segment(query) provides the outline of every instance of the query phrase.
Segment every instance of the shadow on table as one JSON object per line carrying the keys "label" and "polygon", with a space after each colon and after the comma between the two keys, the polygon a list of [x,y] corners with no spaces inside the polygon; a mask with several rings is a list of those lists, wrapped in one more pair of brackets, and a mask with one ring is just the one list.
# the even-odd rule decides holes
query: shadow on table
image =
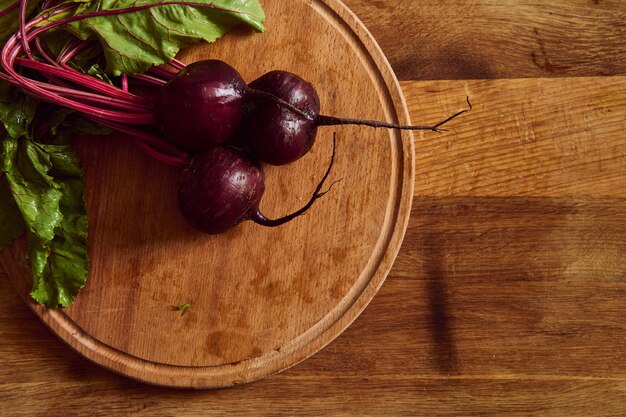
{"label": "shadow on table", "polygon": [[429,244],[424,245],[424,271],[426,275],[427,283],[426,287],[430,312],[429,324],[434,346],[432,356],[439,371],[443,373],[454,374],[458,372],[458,357],[452,329],[452,318],[448,310],[449,306],[446,283],[447,273],[442,247],[439,235],[427,233],[422,238]]}

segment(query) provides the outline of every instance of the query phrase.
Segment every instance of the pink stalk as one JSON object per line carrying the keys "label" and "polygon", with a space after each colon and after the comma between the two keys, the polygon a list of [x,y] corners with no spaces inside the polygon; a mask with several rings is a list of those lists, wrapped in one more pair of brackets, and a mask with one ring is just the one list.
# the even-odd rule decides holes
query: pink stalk
{"label": "pink stalk", "polygon": [[35,45],[38,52],[49,64],[56,65],[56,61],[47,53],[43,44],[42,43],[40,38],[36,38],[35,41]]}
{"label": "pink stalk", "polygon": [[[55,60],[50,55],[46,50],[46,48],[42,43],[41,39],[38,36],[35,40],[35,46],[40,56],[45,60],[52,65],[58,66]],[[61,86],[67,86],[67,83],[54,77],[50,75],[46,75],[47,80],[52,84],[49,85],[55,85],[51,83]]]}
{"label": "pink stalk", "polygon": [[[11,37],[3,49],[1,57],[3,65],[13,84],[17,83],[21,87],[41,99],[65,106],[84,113],[88,113],[92,112],[101,117],[107,117],[123,123],[140,124],[152,124],[156,121],[152,112],[136,115],[127,113],[114,112],[80,103],[49,92],[39,86],[35,82],[17,73],[13,68],[13,63],[20,51],[20,42],[17,42],[17,34]],[[34,62],[36,66],[39,65],[43,66],[52,73],[59,69],[46,64],[22,59],[23,61]],[[30,26],[37,24],[41,19],[37,18],[27,24]],[[4,74],[0,74],[2,79],[8,79]],[[85,76],[92,80],[94,77]],[[100,83],[108,86],[110,84]],[[71,74],[71,71],[65,71]]]}
{"label": "pink stalk", "polygon": [[[69,78],[73,81],[100,92],[119,98],[125,98],[131,100],[142,100],[141,97],[133,95],[107,83],[68,68],[58,69],[56,76]],[[37,37],[41,33],[46,30],[46,26],[37,28],[26,35],[26,41],[29,42]],[[45,20],[46,19],[39,15],[25,26],[26,31]],[[15,48],[15,39],[16,35],[13,35],[6,44],[4,48],[6,50],[11,44],[11,48]],[[69,10],[69,8],[63,8],[54,12],[54,14],[62,13]],[[53,24],[48,25],[50,28],[58,26],[59,20]],[[21,40],[21,36],[17,37]]]}
{"label": "pink stalk", "polygon": [[[6,43],[2,51],[3,57],[11,55],[14,59],[19,53],[22,38],[20,29],[19,33],[13,35]],[[41,15],[32,20],[22,28],[27,31],[44,21],[51,15],[55,15],[66,12],[71,10],[71,7],[63,7],[45,15]],[[123,91],[118,89],[115,87],[89,76],[78,73],[86,82],[100,84],[100,87],[111,88],[113,91],[125,93]],[[29,42],[36,38],[41,31],[36,31],[39,33],[33,33],[34,31],[26,35],[26,41]],[[5,67],[9,64],[5,59],[2,63],[8,73],[8,68]],[[6,76],[2,76],[0,72],[0,78],[5,79],[6,81]],[[68,70],[69,71],[76,73],[76,71]],[[20,43],[16,41],[20,39]]]}
{"label": "pink stalk", "polygon": [[143,131],[127,126],[117,124],[108,120],[98,120],[98,117],[86,116],[89,118],[111,128],[131,135],[142,140],[145,143],[151,146],[169,154],[181,158],[186,158],[187,154],[172,144],[166,141],[160,137],[147,132]]}
{"label": "pink stalk", "polygon": [[163,153],[152,148],[148,145],[140,141],[135,141],[135,144],[140,147],[140,149],[149,156],[165,164],[177,167],[181,167],[185,166],[188,160],[187,158],[183,159],[170,156]]}
{"label": "pink stalk", "polygon": [[[48,88],[44,85],[42,87],[54,92],[63,97],[83,100],[86,103],[100,104],[109,107],[110,109],[125,110],[130,112],[147,111],[146,109],[138,108],[136,104],[122,100],[117,99],[72,89],[59,86],[54,86],[54,88]],[[36,83],[38,84],[44,84],[46,83]]]}
{"label": "pink stalk", "polygon": [[[111,104],[102,99],[109,98],[90,93],[84,92],[70,88],[68,83],[53,76],[48,74],[43,74],[49,82],[48,83],[36,81],[32,81],[40,86],[49,90],[57,92],[67,97],[80,98],[85,98],[87,101]],[[59,64],[47,52],[45,47],[42,43],[41,38],[37,37],[35,40],[35,45],[38,52],[49,64],[59,67]],[[126,105],[118,106],[121,108],[129,109],[127,101],[121,103]]]}
{"label": "pink stalk", "polygon": [[168,80],[172,79],[175,75],[175,74],[163,68],[157,67],[153,67],[148,70],[156,75],[161,76],[163,79]]}
{"label": "pink stalk", "polygon": [[[227,12],[238,13],[238,12],[210,4],[184,1],[166,1],[160,3],[129,7],[120,9],[91,12],[78,15],[72,16],[49,23],[43,26],[36,28],[26,36],[26,30],[33,26],[46,20],[42,15],[27,24],[21,21],[20,36],[23,48],[26,51],[24,47],[28,48],[28,42],[47,30],[76,21],[94,17],[110,15],[116,15],[150,9],[156,7],[171,5],[184,5],[200,7],[205,7]],[[109,84],[93,79],[93,77],[86,76],[85,83],[90,85],[104,84],[99,86],[103,89],[114,95],[119,91],[124,92]],[[177,60],[173,60],[172,63],[176,68],[184,68],[185,64]],[[54,15],[70,10],[70,8],[63,8],[54,11]],[[82,78],[80,73],[79,76],[73,77],[77,79]],[[87,81],[88,78],[91,82]]]}
{"label": "pink stalk", "polygon": [[26,33],[26,18],[27,0],[20,0],[19,18],[20,22],[19,28],[21,39],[22,47],[25,53],[30,59],[34,59],[31,52],[29,44],[27,40]]}
{"label": "pink stalk", "polygon": [[13,61],[18,65],[29,68],[67,80],[78,84],[95,91],[117,98],[140,102],[145,101],[142,97],[129,93],[112,85],[71,69],[55,67],[49,64],[33,60],[21,58],[17,58]]}
{"label": "pink stalk", "polygon": [[16,2],[10,5],[9,6],[2,10],[0,10],[0,17],[4,16],[8,14],[14,10],[18,9],[20,6],[20,0],[17,0]]}
{"label": "pink stalk", "polygon": [[[22,89],[45,98],[45,101],[49,101],[75,110],[83,113],[92,114],[98,117],[112,120],[123,123],[134,124],[154,124],[156,121],[154,114],[150,113],[140,114],[132,114],[105,110],[68,99],[62,96],[56,95],[37,85],[31,80],[21,75],[15,71],[12,64],[16,58],[15,56],[21,48],[16,48],[10,43],[15,43],[15,36],[8,41],[2,52],[1,59],[5,70],[10,77],[19,84]],[[12,49],[6,47],[12,45]]]}
{"label": "pink stalk", "polygon": [[135,142],[148,154],[158,160],[167,164],[177,166],[182,166],[188,161],[188,155],[174,146],[164,141],[160,137],[106,120],[102,120],[98,118],[90,116],[86,117],[102,125],[123,133],[129,134],[135,138]]}
{"label": "pink stalk", "polygon": [[[120,99],[113,98],[71,88],[61,81],[55,80],[58,84],[52,84],[35,80],[30,80],[33,84],[54,94],[55,93],[62,96],[82,99],[90,102],[103,104],[113,108],[123,109],[135,112],[150,112],[152,108],[152,104],[148,103],[135,103]],[[0,79],[19,87],[22,85],[16,81],[4,75],[0,71]],[[42,101],[51,101],[49,97],[37,95],[37,98]]]}
{"label": "pink stalk", "polygon": [[128,92],[128,77],[126,74],[122,74],[121,79],[122,90],[126,92]]}
{"label": "pink stalk", "polygon": [[132,78],[138,81],[140,81],[157,86],[162,86],[166,84],[167,83],[166,81],[159,78],[144,74],[138,74],[134,75],[131,75]]}
{"label": "pink stalk", "polygon": [[185,68],[186,66],[186,64],[181,61],[176,59],[172,59],[169,64],[179,71]]}
{"label": "pink stalk", "polygon": [[[67,62],[68,61],[62,61],[64,60],[66,55],[76,47],[76,46],[81,42],[75,39],[72,39],[72,40],[66,43],[59,53],[56,59],[56,63],[63,64]],[[35,38],[39,40],[39,37]]]}
{"label": "pink stalk", "polygon": [[[0,71],[0,79],[18,86],[27,94],[41,101],[46,101],[78,111],[86,117],[112,129],[131,135],[144,152],[164,163],[181,167],[188,161],[188,155],[180,149],[151,133],[128,126],[133,124],[156,125],[156,120],[150,101],[129,92],[129,78],[126,74],[122,75],[120,88],[70,68],[66,63],[91,43],[86,41],[70,43],[64,47],[57,57],[51,56],[42,43],[39,36],[46,31],[73,22],[98,16],[117,15],[170,5],[181,5],[207,8],[234,13],[239,12],[209,4],[190,1],[167,1],[113,10],[97,11],[68,17],[55,21],[49,21],[50,17],[75,10],[75,5],[69,6],[56,0],[44,0],[44,12],[30,21],[26,23],[28,0],[20,0],[0,11],[1,17],[19,8],[19,29],[5,44],[0,54],[0,63],[5,72]],[[132,79],[161,86],[174,76],[171,72],[161,68],[152,68],[153,75],[137,74]],[[30,78],[17,71],[16,66],[27,68],[38,72],[51,81],[48,83]],[[33,42],[37,53],[47,62],[40,62],[32,55],[31,42]],[[185,64],[175,59],[169,63],[177,70],[183,69]],[[71,82],[91,92],[71,87]],[[103,107],[97,107],[88,103],[96,104]]]}

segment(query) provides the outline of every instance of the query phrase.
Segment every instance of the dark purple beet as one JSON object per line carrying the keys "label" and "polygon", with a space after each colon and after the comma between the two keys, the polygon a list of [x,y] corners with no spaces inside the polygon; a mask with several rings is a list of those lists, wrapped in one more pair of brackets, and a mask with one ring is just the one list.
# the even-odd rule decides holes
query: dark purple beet
{"label": "dark purple beet", "polygon": [[242,107],[247,87],[244,81],[236,70],[224,62],[216,60],[206,60],[193,63],[182,70],[163,87],[156,105],[156,113],[166,139],[193,153],[226,143],[238,127],[242,117]]}
{"label": "dark purple beet", "polygon": [[[314,86],[297,75],[284,71],[271,71],[249,84],[252,91],[248,94],[250,109],[244,117],[237,135],[244,140],[247,147],[254,155],[262,161],[274,165],[283,165],[295,161],[307,153],[314,144],[317,132],[315,117],[320,112],[320,101]],[[275,102],[271,98],[255,96],[254,91],[263,91],[271,94],[293,106],[310,117],[299,114]]]}
{"label": "dark purple beet", "polygon": [[257,208],[265,190],[265,180],[264,173],[258,162],[243,152],[227,147],[215,147],[192,158],[190,165],[183,170],[180,179],[178,195],[180,209],[183,216],[193,227],[200,231],[211,234],[217,234],[227,231],[248,218]]}
{"label": "dark purple beet", "polygon": [[190,164],[182,172],[179,183],[178,198],[180,210],[187,222],[199,231],[210,234],[217,234],[225,232],[246,220],[251,220],[263,226],[274,227],[284,224],[303,214],[311,208],[315,201],[326,193],[321,190],[330,173],[334,160],[336,145],[334,138],[332,157],[326,173],[307,204],[293,213],[275,220],[267,219],[259,210],[259,205],[265,190],[265,179],[263,171],[259,163],[247,153],[225,146],[216,147],[192,157]]}
{"label": "dark purple beet", "polygon": [[263,162],[275,165],[283,165],[294,161],[305,155],[313,146],[319,126],[344,125],[362,125],[377,128],[408,130],[428,130],[436,132],[442,131],[441,126],[468,110],[463,110],[436,124],[429,126],[408,126],[372,120],[348,118],[320,115],[320,101],[314,86],[295,74],[285,71],[271,71],[249,84],[247,93],[246,110],[236,137],[238,142]]}

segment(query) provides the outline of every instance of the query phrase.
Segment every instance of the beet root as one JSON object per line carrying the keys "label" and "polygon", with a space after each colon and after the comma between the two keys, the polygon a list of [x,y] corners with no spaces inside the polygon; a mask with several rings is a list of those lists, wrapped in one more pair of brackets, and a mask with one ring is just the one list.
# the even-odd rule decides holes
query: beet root
{"label": "beet root", "polygon": [[247,88],[246,84],[237,71],[226,63],[216,60],[204,60],[188,65],[163,87],[156,104],[156,114],[165,138],[188,152],[195,153],[226,143],[233,135],[240,123],[242,116],[242,108]]}
{"label": "beet root", "polygon": [[265,177],[262,169],[258,162],[243,152],[227,147],[215,147],[192,158],[191,163],[182,171],[178,191],[179,206],[184,218],[196,229],[205,233],[214,234],[222,233],[234,227],[249,217],[251,212],[257,208],[265,190]]}
{"label": "beet root", "polygon": [[[314,118],[320,112],[320,101],[317,93],[313,85],[296,75],[285,71],[271,71],[262,76],[249,84],[251,90],[248,94],[248,110],[245,114],[237,135],[246,146],[257,158],[266,163],[274,165],[284,165],[299,159],[309,151],[315,142],[318,128]],[[276,102],[272,97],[258,94],[260,92],[266,92],[300,110],[300,114]]]}
{"label": "beet root", "polygon": [[225,146],[212,148],[193,157],[181,174],[178,193],[178,199],[180,212],[189,224],[199,231],[209,234],[219,234],[229,230],[246,220],[251,220],[266,227],[278,227],[306,213],[316,201],[330,190],[321,191],[333,167],[336,148],[336,138],[333,138],[333,151],[329,165],[325,174],[307,203],[300,209],[286,216],[276,219],[269,219],[260,212],[259,206],[265,190],[265,176],[259,162],[245,152]]}

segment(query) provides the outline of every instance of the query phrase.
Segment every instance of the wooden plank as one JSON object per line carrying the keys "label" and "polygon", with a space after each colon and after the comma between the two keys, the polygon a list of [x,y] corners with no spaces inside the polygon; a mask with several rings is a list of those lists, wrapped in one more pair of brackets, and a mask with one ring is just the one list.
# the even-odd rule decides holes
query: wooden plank
{"label": "wooden plank", "polygon": [[530,195],[556,196],[585,195],[601,196],[605,195],[626,196],[626,141],[623,136],[626,129],[626,77],[605,77],[601,78],[581,78],[403,82],[413,122],[421,124],[434,122],[464,106],[465,96],[469,96],[474,105],[473,111],[451,122],[448,126],[449,132],[439,135],[428,132],[416,137],[416,195],[489,195],[493,196]]}
{"label": "wooden plank", "polygon": [[450,79],[481,79],[531,77],[591,76],[626,74],[626,8],[623,0],[555,0],[548,2],[527,1],[453,0],[444,1],[406,0],[399,2],[360,0],[344,0],[346,4],[361,18],[377,40],[401,80]]}
{"label": "wooden plank", "polygon": [[371,305],[382,314],[365,314],[362,321],[351,329],[353,338],[360,341],[376,339],[380,342],[364,343],[372,350],[368,357],[379,358],[389,346],[399,350],[387,358],[386,365],[395,364],[383,370],[372,369],[372,373],[426,375],[469,375],[565,377],[626,377],[626,323],[623,319],[623,311],[626,306],[626,267],[621,260],[626,250],[626,199],[581,199],[465,197],[437,198],[415,198],[410,225],[403,247],[385,288]]}
{"label": "wooden plank", "polygon": [[15,411],[11,417],[48,417],[52,415],[106,417],[113,415],[175,417],[208,416],[413,416],[417,415],[440,416],[462,415],[467,416],[584,416],[621,417],[626,396],[626,383],[602,380],[533,380],[449,379],[439,383],[429,379],[391,376],[387,378],[356,377],[290,377],[283,375],[254,385],[225,390],[200,392],[168,390],[119,381],[62,383],[56,386],[44,383],[17,386],[8,391],[5,398]]}
{"label": "wooden plank", "polygon": [[[44,336],[38,351],[3,350],[2,362],[7,352],[26,357],[7,369],[3,364],[3,382],[0,386],[0,401],[11,416],[89,415],[94,416],[120,415],[163,416],[226,415],[413,415],[417,412],[433,415],[543,415],[620,416],[626,399],[626,383],[623,379],[562,377],[548,378],[543,376],[529,377],[412,376],[407,373],[378,375],[372,374],[367,364],[368,350],[354,340],[354,335],[344,335],[327,349],[305,363],[286,373],[252,385],[226,390],[203,392],[179,391],[147,386],[113,375],[89,363],[62,345],[60,341]],[[352,368],[350,373],[332,369],[338,361]],[[14,377],[15,373],[35,375],[25,382]],[[398,354],[391,350],[379,360],[384,363]],[[369,316],[382,314],[373,306],[368,311]],[[386,334],[377,342],[384,346]]]}

